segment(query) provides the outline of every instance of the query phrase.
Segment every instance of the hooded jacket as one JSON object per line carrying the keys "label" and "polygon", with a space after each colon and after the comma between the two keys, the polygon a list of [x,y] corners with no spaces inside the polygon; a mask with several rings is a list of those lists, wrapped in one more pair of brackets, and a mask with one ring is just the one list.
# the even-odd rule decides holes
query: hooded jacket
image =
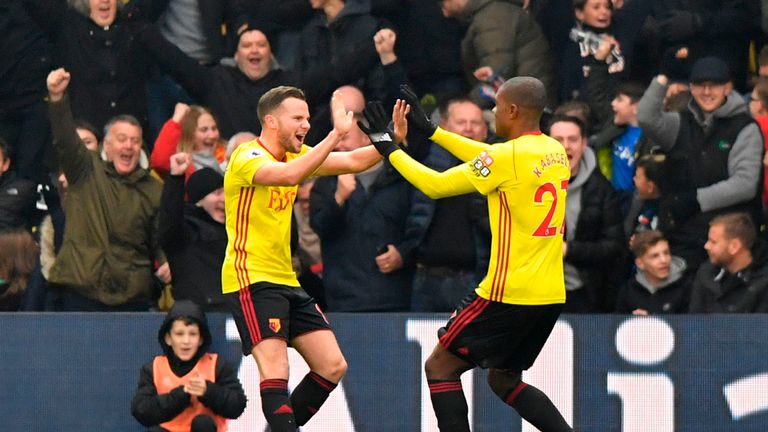
{"label": "hooded jacket", "polygon": [[[616,283],[622,275],[620,265],[623,261],[624,240],[623,223],[619,206],[618,196],[608,181],[597,168],[596,158],[591,148],[587,147],[583,154],[579,171],[568,185],[566,211],[566,231],[567,253],[564,263],[566,286],[572,285],[574,280],[579,280],[587,292],[593,311],[605,311],[614,309]],[[606,272],[609,267],[617,271]]]}
{"label": "hooded jacket", "polygon": [[[706,240],[709,221],[716,215],[736,211],[748,211],[754,216],[758,227],[762,218],[761,212],[762,162],[764,149],[762,136],[758,124],[749,119],[748,109],[741,96],[735,92],[730,93],[723,104],[707,117],[692,98],[684,114],[661,111],[666,88],[654,79],[638,104],[638,120],[644,132],[669,155],[670,164],[678,164],[667,171],[671,176],[664,182],[668,185],[660,201],[659,225],[669,240],[674,254],[684,257],[690,267],[695,268],[704,260],[703,246]],[[686,189],[695,191],[696,200],[701,211],[687,220],[676,220],[667,209],[676,192]],[[704,136],[701,140],[691,141],[689,136]],[[720,166],[711,165],[720,158]]]}
{"label": "hooded jacket", "polygon": [[169,175],[164,185],[160,216],[159,229],[160,244],[167,256],[173,278],[173,297],[178,300],[183,299],[192,300],[206,310],[226,310],[225,301],[221,286],[221,270],[227,243],[226,229],[224,224],[214,221],[206,211],[193,205],[184,203],[184,176]]}
{"label": "hooded jacket", "polygon": [[61,165],[69,183],[64,209],[67,216],[63,243],[49,276],[50,282],[64,286],[90,299],[112,306],[141,301],[149,301],[152,297],[154,261],[164,262],[165,258],[160,251],[157,239],[157,222],[162,186],[148,171],[138,166],[132,173],[125,175],[118,174],[112,163],[102,160],[82,144],[76,134],[67,95],[61,101],[49,103],[49,109],[54,141]]}
{"label": "hooded jacket", "polygon": [[[174,374],[180,377],[185,375],[191,371],[210,346],[212,339],[206,318],[201,308],[191,301],[179,299],[168,313],[158,331],[158,340]],[[158,394],[154,383],[153,368],[154,359],[144,365],[140,372],[138,388],[131,405],[132,414],[140,423],[155,430],[164,430],[157,425],[173,419],[190,406],[191,396],[180,386],[168,393]],[[206,393],[197,400],[212,410],[214,414],[227,418],[237,418],[244,411],[247,399],[235,371],[221,356],[216,356],[215,382],[206,381]],[[191,360],[184,362],[174,355],[170,346],[165,343],[165,336],[169,331],[174,321],[183,317],[187,317],[198,324],[203,342],[197,353]]]}
{"label": "hooded jacket", "polygon": [[673,313],[683,313],[687,312],[690,295],[690,277],[686,277],[686,263],[682,258],[673,256],[670,263],[669,276],[657,286],[653,286],[647,279],[645,273],[641,270],[620,289],[617,300],[616,312],[621,313],[630,313],[636,309],[643,309],[652,314]]}

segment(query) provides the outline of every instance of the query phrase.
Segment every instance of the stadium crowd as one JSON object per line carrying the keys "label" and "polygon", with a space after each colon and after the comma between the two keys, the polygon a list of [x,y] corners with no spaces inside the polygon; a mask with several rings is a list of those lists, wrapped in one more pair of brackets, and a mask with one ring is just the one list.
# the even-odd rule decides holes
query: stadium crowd
{"label": "stadium crowd", "polygon": [[[222,178],[234,148],[262,133],[256,108],[262,94],[279,85],[301,87],[311,109],[311,128],[303,139],[314,146],[333,129],[330,96],[340,88],[345,108],[360,119],[367,100],[379,100],[390,110],[407,83],[443,129],[483,142],[498,142],[491,112],[498,85],[515,76],[535,76],[545,85],[549,99],[541,129],[564,145],[570,165],[563,254],[568,313],[768,313],[768,259],[764,222],[768,200],[765,151],[768,134],[768,44],[768,7],[755,0],[445,0],[7,0],[0,3],[0,239],[0,311],[167,311],[174,300],[193,300],[206,311],[224,311],[220,276],[227,242]],[[488,262],[490,231],[486,198],[477,193],[433,201],[407,182],[386,160],[363,172],[309,180],[300,187],[294,205],[293,263],[300,282],[325,310],[333,312],[450,311],[477,286]],[[460,162],[417,131],[408,131],[406,152],[428,167],[442,172]],[[355,125],[334,151],[351,151],[371,144],[369,137]]]}

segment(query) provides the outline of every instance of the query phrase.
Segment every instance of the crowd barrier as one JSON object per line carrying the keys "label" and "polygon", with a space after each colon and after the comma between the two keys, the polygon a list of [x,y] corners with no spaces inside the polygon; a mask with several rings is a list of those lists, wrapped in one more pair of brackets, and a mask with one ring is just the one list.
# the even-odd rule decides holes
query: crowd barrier
{"label": "crowd barrier", "polygon": [[[660,432],[768,431],[768,315],[639,317],[612,315],[562,316],[540,357],[524,379],[545,391],[578,431]],[[156,333],[164,315],[152,313],[71,314],[0,314],[0,428],[4,431],[143,431],[129,412],[141,365],[160,352]],[[445,314],[328,314],[349,364],[348,374],[314,419],[300,430],[305,432],[388,431],[437,431],[422,366],[436,340],[436,329],[445,322]],[[214,342],[213,348],[236,366],[250,401],[244,415],[229,424],[230,431],[264,431],[266,426],[261,412],[256,365],[251,358],[242,358],[235,324],[224,314],[209,315]],[[489,391],[483,370],[476,370],[463,377],[473,431],[535,431]],[[295,386],[308,370],[299,357],[291,350],[291,387]]]}

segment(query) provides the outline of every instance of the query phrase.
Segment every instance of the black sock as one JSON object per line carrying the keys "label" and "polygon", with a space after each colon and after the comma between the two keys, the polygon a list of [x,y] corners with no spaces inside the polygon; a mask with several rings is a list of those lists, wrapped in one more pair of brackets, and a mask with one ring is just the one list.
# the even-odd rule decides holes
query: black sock
{"label": "black sock", "polygon": [[290,398],[291,405],[294,409],[294,414],[296,421],[299,426],[306,424],[313,415],[318,411],[320,407],[327,399],[331,391],[336,388],[337,384],[330,381],[315,373],[310,371],[293,391]]}
{"label": "black sock", "polygon": [[518,385],[510,392],[504,400],[517,411],[519,415],[542,432],[572,432],[572,428],[567,423],[558,410],[547,396],[541,391],[535,387],[520,381]]}
{"label": "black sock", "polygon": [[470,432],[468,420],[468,408],[460,380],[428,380],[428,382],[433,408],[438,421],[438,426],[441,432]]}
{"label": "black sock", "polygon": [[281,379],[268,379],[260,382],[260,391],[262,402],[262,409],[272,432],[295,432],[297,428],[293,411],[288,397],[287,380]]}

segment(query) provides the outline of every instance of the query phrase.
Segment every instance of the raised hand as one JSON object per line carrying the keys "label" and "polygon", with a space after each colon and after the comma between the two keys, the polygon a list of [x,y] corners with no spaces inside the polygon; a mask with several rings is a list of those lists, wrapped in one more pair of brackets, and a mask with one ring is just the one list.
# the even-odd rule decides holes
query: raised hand
{"label": "raised hand", "polygon": [[171,119],[177,123],[180,123],[182,119],[190,109],[190,106],[186,104],[182,103],[177,103],[175,106],[173,115]]}
{"label": "raised hand", "polygon": [[407,135],[408,128],[407,115],[410,111],[410,106],[403,100],[398,98],[393,108],[392,118],[395,138],[395,142],[398,144],[403,144]]}
{"label": "raised hand", "polygon": [[69,72],[62,68],[60,68],[50,72],[47,78],[47,86],[49,93],[50,101],[56,102],[62,99],[65,91],[69,85],[71,77]]}
{"label": "raised hand", "polygon": [[192,162],[190,153],[181,152],[175,154],[171,156],[170,161],[170,175],[183,175],[187,170]]}
{"label": "raised hand", "polygon": [[380,60],[383,65],[387,65],[395,62],[397,59],[394,49],[396,40],[396,35],[393,30],[386,28],[378,31],[374,36],[374,43],[377,53],[379,54]]}
{"label": "raised hand", "polygon": [[338,90],[335,90],[332,96],[331,103],[332,118],[333,130],[343,137],[349,132],[354,124],[353,115],[352,111],[346,111],[342,97],[342,93]]}
{"label": "raised hand", "polygon": [[407,116],[410,123],[415,130],[430,137],[436,132],[437,127],[430,119],[421,106],[421,105],[417,96],[408,85],[404,84],[400,86],[401,93],[410,107],[410,112]]}

